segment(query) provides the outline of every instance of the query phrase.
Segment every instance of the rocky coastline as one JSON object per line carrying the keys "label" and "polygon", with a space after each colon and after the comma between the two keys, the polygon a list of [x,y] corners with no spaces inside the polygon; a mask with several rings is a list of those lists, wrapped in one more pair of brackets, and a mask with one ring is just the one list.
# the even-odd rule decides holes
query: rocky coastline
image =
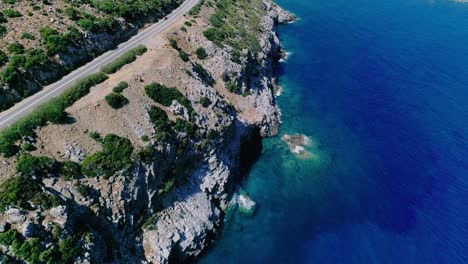
{"label": "rocky coastline", "polygon": [[[262,118],[250,123],[249,121],[240,119],[234,121],[236,136],[232,140],[228,149],[218,148],[207,155],[205,167],[191,177],[192,183],[185,189],[178,193],[179,201],[159,214],[155,229],[143,233],[143,245],[146,252],[150,252],[148,260],[157,263],[164,263],[171,259],[192,259],[200,254],[220,228],[222,224],[224,213],[228,208],[231,199],[237,189],[240,178],[244,176],[239,169],[250,166],[259,155],[259,151],[246,158],[250,159],[243,162],[234,157],[243,157],[256,148],[261,150],[261,137],[273,136],[277,135],[280,123],[279,110],[275,102],[275,88],[277,84],[277,77],[274,73],[274,67],[284,53],[277,35],[276,28],[278,24],[293,22],[295,17],[272,2],[264,1],[265,6],[268,11],[262,22],[263,26],[267,29],[260,40],[262,51],[260,56],[263,63],[260,68],[259,83],[262,84],[255,89],[254,104],[263,114]],[[226,61],[215,66],[226,71],[233,71],[221,50],[219,61]],[[188,198],[185,194],[195,192]]]}
{"label": "rocky coastline", "polygon": [[[220,47],[206,40],[194,26],[188,39],[192,42],[205,47],[212,63],[204,63],[206,70],[216,76],[227,73],[240,85],[243,96],[238,96],[229,103],[216,89],[207,85],[196,74],[189,79],[174,77],[174,73],[182,70],[176,66],[165,69],[169,79],[175,79],[186,84],[186,97],[192,102],[197,102],[202,97],[208,98],[211,103],[209,111],[198,106],[194,108],[198,115],[196,125],[203,130],[215,130],[219,133],[212,140],[213,144],[200,152],[188,151],[181,157],[176,147],[168,145],[158,148],[151,161],[147,162],[143,157],[137,160],[129,173],[106,178],[89,178],[78,183],[93,187],[94,198],[87,198],[80,194],[76,184],[59,178],[44,179],[45,188],[69,203],[46,210],[28,211],[12,207],[0,214],[0,233],[10,228],[16,229],[25,237],[38,236],[45,231],[52,232],[56,227],[66,231],[84,225],[90,228],[89,239],[83,240],[85,251],[74,263],[165,263],[194,260],[210,244],[222,225],[225,212],[231,203],[240,181],[261,152],[261,138],[277,135],[280,123],[280,114],[275,102],[277,83],[274,68],[284,54],[276,32],[278,24],[294,21],[295,17],[269,0],[254,0],[261,2],[265,12],[261,20],[259,42],[261,49],[257,55],[256,76],[248,79],[245,70],[248,58],[239,63],[233,63],[228,47]],[[162,175],[179,173],[182,167],[187,174],[183,183],[161,195]],[[83,160],[84,152],[66,143],[66,158],[79,161]],[[173,101],[172,105],[167,109],[172,115],[187,118],[187,109]],[[131,129],[140,133],[149,121],[145,114],[133,113],[144,121],[137,124],[130,120]],[[40,142],[47,142],[51,127],[38,132]],[[133,84],[138,85],[145,76],[134,76]],[[139,109],[146,109],[151,106],[146,101],[138,104]],[[11,252],[10,248],[0,244],[0,252]],[[190,49],[182,39],[177,39],[182,48]],[[254,208],[255,202],[243,200],[250,209]],[[179,134],[178,139],[185,139],[187,135]],[[204,24],[199,24],[199,30],[203,30]],[[80,122],[80,115],[75,118]]]}

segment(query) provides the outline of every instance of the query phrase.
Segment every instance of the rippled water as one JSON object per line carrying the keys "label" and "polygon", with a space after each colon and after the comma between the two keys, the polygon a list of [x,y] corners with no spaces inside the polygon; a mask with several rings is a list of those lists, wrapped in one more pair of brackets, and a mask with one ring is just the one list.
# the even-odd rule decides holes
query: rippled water
{"label": "rippled water", "polygon": [[283,115],[282,133],[304,133],[312,140],[308,156],[299,157],[291,153],[278,137],[265,140],[263,154],[248,176],[244,188],[259,205],[256,215],[252,217],[235,214],[226,224],[221,238],[199,263],[468,263],[468,4],[446,1],[408,0],[327,0],[279,0],[278,3],[302,17],[297,23],[280,27],[280,36],[285,47],[291,54],[280,70],[283,93],[278,99]]}

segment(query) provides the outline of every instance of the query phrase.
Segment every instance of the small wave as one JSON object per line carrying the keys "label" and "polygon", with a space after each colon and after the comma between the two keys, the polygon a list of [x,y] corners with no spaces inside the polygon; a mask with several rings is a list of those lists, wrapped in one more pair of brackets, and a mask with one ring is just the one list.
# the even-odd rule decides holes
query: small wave
{"label": "small wave", "polygon": [[279,61],[281,63],[282,63],[286,62],[293,53],[291,52],[286,51],[282,57]]}
{"label": "small wave", "polygon": [[283,88],[280,86],[279,85],[275,92],[275,96],[277,97],[281,96],[282,92],[283,92]]}

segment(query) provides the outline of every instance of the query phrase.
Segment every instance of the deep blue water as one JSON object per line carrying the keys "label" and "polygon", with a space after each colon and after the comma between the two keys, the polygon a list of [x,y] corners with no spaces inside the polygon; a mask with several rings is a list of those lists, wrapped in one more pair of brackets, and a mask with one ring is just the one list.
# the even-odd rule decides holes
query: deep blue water
{"label": "deep blue water", "polygon": [[278,0],[279,4],[301,17],[297,23],[280,27],[280,36],[286,49],[292,53],[287,62],[281,65],[281,84],[284,90],[278,101],[282,111],[282,133],[304,133],[314,142],[307,157],[299,157],[290,153],[279,137],[266,139],[262,156],[249,175],[243,187],[260,206],[254,218],[235,213],[226,223],[222,236],[199,263],[468,263],[468,4],[433,0]]}

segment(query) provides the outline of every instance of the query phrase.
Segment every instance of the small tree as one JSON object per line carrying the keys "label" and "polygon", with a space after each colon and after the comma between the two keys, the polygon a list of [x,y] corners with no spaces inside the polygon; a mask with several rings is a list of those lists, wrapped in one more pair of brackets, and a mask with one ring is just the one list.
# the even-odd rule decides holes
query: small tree
{"label": "small tree", "polygon": [[202,60],[207,58],[208,55],[206,51],[203,47],[199,47],[198,49],[197,47],[196,54],[198,59],[202,59]]}
{"label": "small tree", "polygon": [[208,97],[204,96],[205,97],[200,98],[200,103],[203,107],[207,108],[206,107],[210,106],[212,102],[211,101]]}
{"label": "small tree", "polygon": [[120,94],[112,93],[105,97],[106,102],[113,108],[116,109],[118,109],[124,106],[129,102],[127,98]]}

